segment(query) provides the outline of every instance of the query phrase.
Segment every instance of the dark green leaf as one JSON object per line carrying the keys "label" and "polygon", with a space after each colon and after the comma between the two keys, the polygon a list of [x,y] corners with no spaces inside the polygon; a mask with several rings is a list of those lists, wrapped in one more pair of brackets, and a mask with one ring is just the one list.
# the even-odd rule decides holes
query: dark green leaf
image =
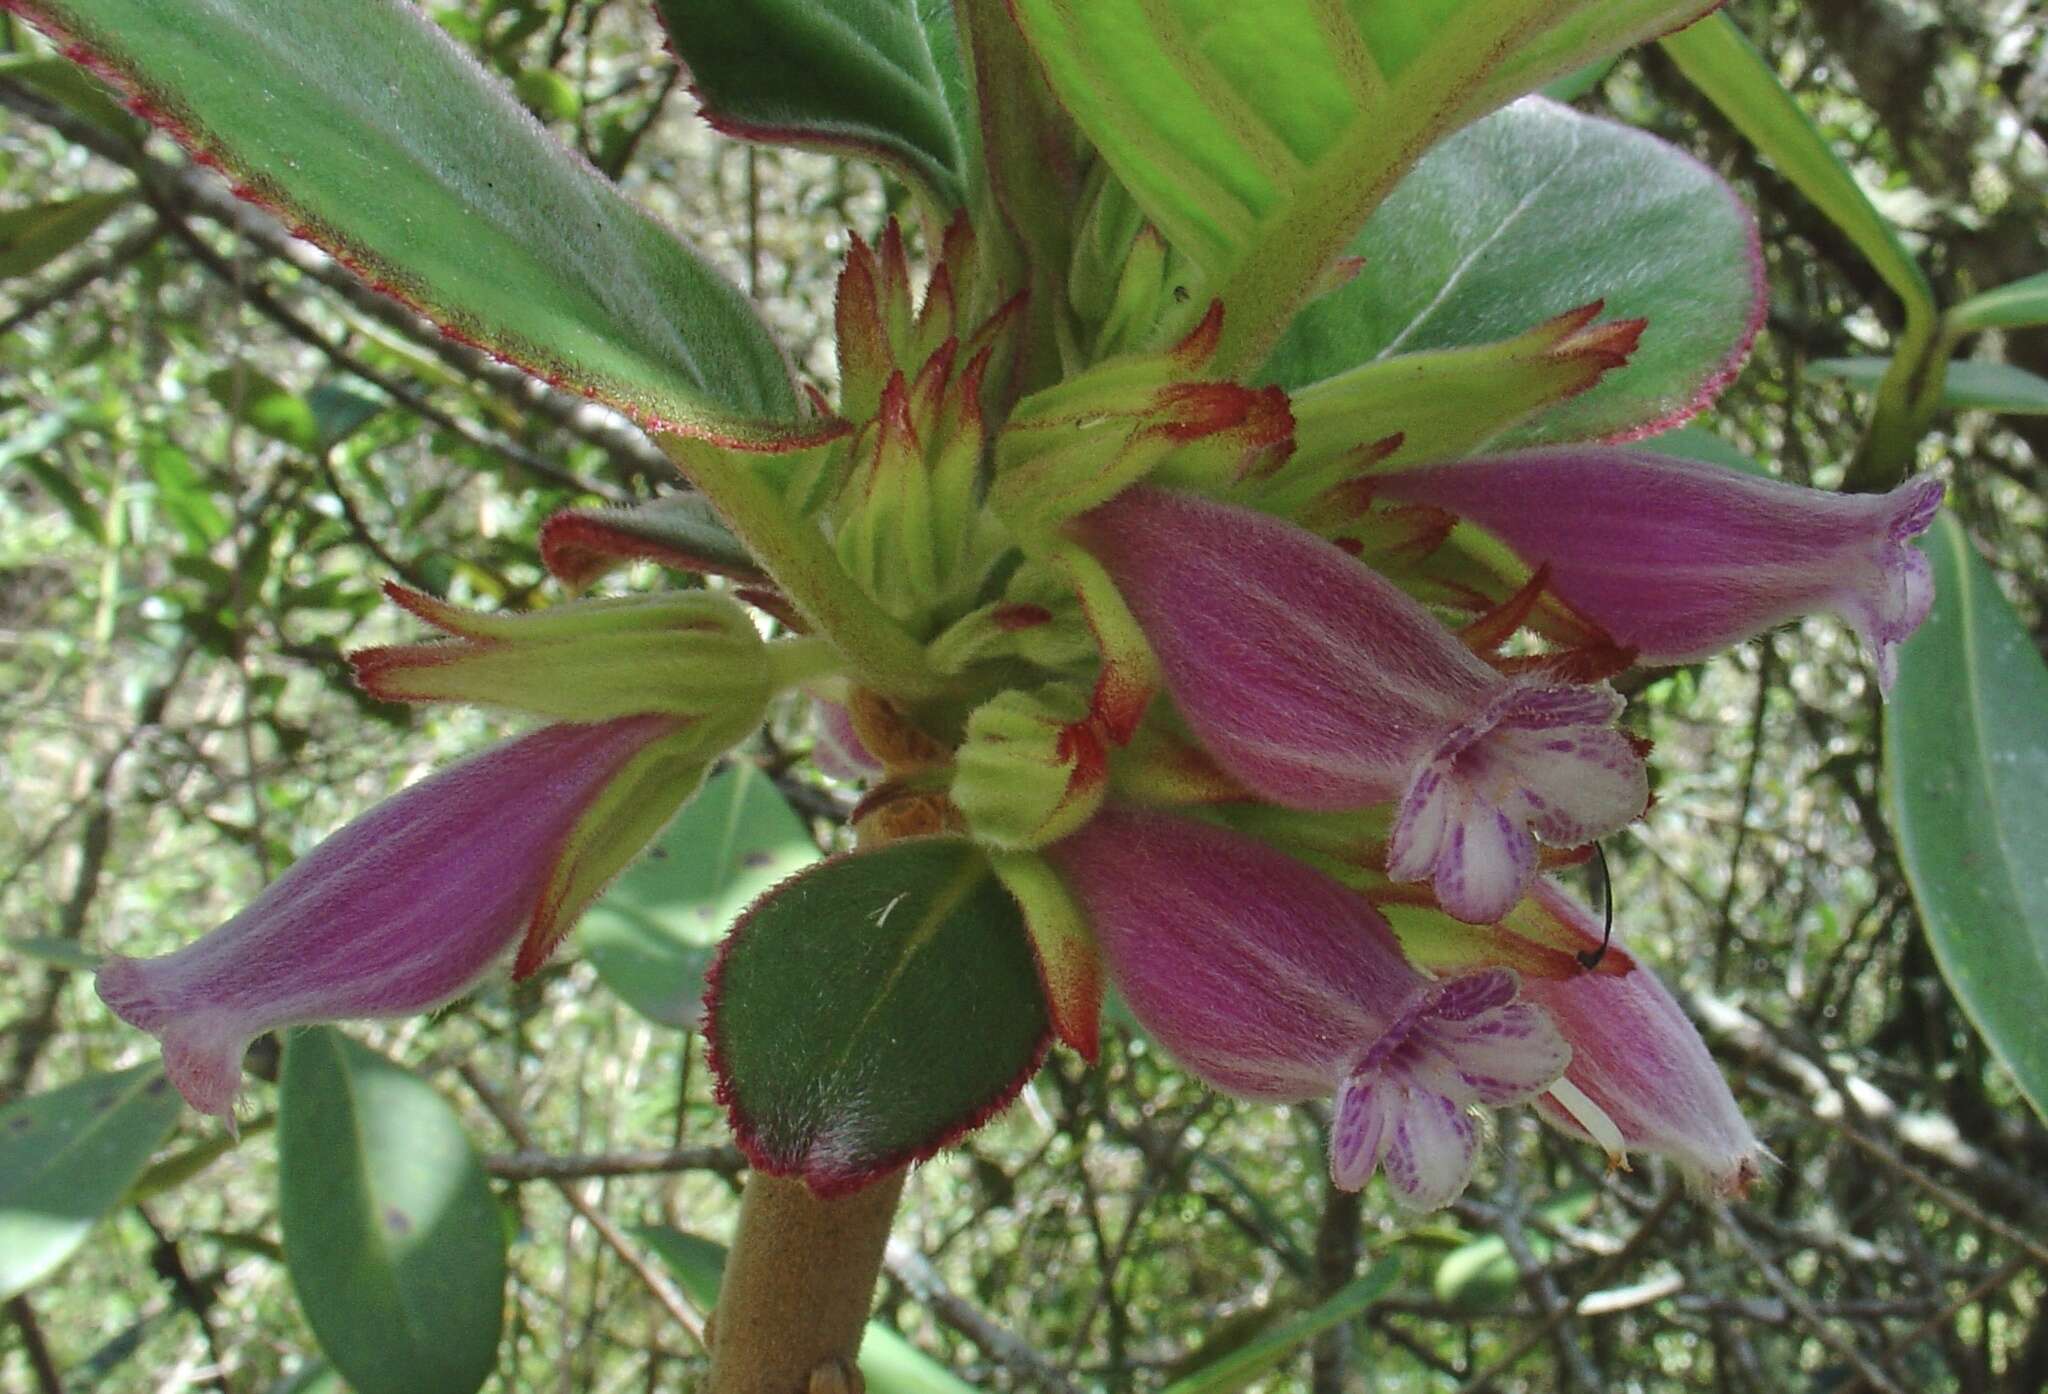
{"label": "dark green leaf", "polygon": [[571,587],[580,588],[630,561],[646,559],[674,569],[722,575],[753,584],[765,583],[766,575],[701,494],[672,494],[637,507],[570,510],[551,517],[540,531],[539,547],[542,561],[551,573]]}
{"label": "dark green leaf", "polygon": [[1755,475],[1769,476],[1766,469],[1713,431],[1697,424],[1690,424],[1643,439],[1634,448],[1665,455],[1717,465]]}
{"label": "dark green leaf", "polygon": [[1288,387],[1300,387],[1382,355],[1479,344],[1509,338],[1552,316],[1602,299],[1606,318],[1643,317],[1648,322],[1631,360],[1582,393],[1513,431],[1504,444],[1551,443],[1657,429],[1691,415],[1731,376],[1751,344],[1762,294],[1752,220],[1729,188],[1699,162],[1644,133],[1534,97],[1490,116],[1438,146],[1396,188],[1346,250],[1365,262],[1352,282],[1312,303],[1296,318],[1263,372]]}
{"label": "dark green leaf", "polygon": [[1361,1314],[1386,1292],[1400,1272],[1399,1260],[1390,1257],[1378,1263],[1322,1303],[1210,1365],[1165,1387],[1161,1394],[1233,1394],[1277,1368],[1323,1332]]}
{"label": "dark green leaf", "polygon": [[[971,1386],[879,1321],[868,1322],[857,1359],[868,1394],[974,1394]],[[634,1233],[659,1257],[696,1305],[706,1310],[715,1308],[727,1255],[725,1245],[665,1226],[641,1226]]]}
{"label": "dark green leaf", "polygon": [[1961,333],[1991,328],[2009,329],[2028,328],[2048,324],[2048,271],[1976,295],[1950,308],[1944,317],[1952,332]]}
{"label": "dark green leaf", "polygon": [[722,131],[743,138],[858,153],[882,160],[948,208],[962,206],[962,142],[947,103],[916,0],[655,0],[676,52],[688,67],[706,119]]}
{"label": "dark green leaf", "polygon": [[216,1161],[250,1139],[270,1132],[275,1126],[275,1114],[267,1114],[241,1126],[235,1133],[222,1129],[211,1136],[182,1150],[166,1156],[152,1164],[137,1177],[124,1198],[131,1203],[143,1203],[192,1179],[206,1170]]}
{"label": "dark green leaf", "polygon": [[0,1299],[16,1295],[49,1273],[78,1247],[99,1218],[118,1203],[177,1119],[183,1104],[155,1064],[88,1079],[18,1101],[0,1111]]}
{"label": "dark green leaf", "polygon": [[87,238],[96,228],[128,201],[126,193],[98,193],[33,205],[18,209],[0,211],[0,280],[33,272]]}
{"label": "dark green leaf", "polygon": [[759,768],[741,761],[715,776],[669,826],[655,846],[586,913],[577,934],[601,980],[639,1013],[668,1027],[693,1028],[700,1024],[703,976],[718,940],[748,903],[779,881],[819,858],[807,829]]}
{"label": "dark green leaf", "polygon": [[930,837],[828,860],[785,882],[749,910],[721,949],[713,974],[708,1035],[720,1089],[740,1144],[756,1167],[774,1174],[800,1176],[822,1195],[852,1190],[959,1137],[1008,1102],[1035,1070],[1048,1041],[1048,1021],[1020,912],[973,845],[958,839]]}
{"label": "dark green leaf", "polygon": [[330,448],[348,438],[387,409],[387,402],[333,383],[320,383],[307,394],[306,403],[312,410],[316,431],[317,446],[322,449]]}
{"label": "dark green leaf", "polygon": [[38,23],[79,43],[157,110],[181,139],[228,169],[251,194],[281,209],[314,240],[456,332],[554,378],[584,387],[647,422],[721,438],[779,433],[797,409],[782,357],[743,296],[679,241],[553,140],[511,94],[405,0],[334,4],[326,0],[23,0],[17,7]]}
{"label": "dark green leaf", "polygon": [[[2020,415],[2048,415],[2048,380],[2010,364],[1965,359],[1948,364],[1938,405],[1949,410],[1973,409]],[[1893,360],[1875,357],[1819,359],[1808,364],[1808,370],[1819,376],[1837,378],[1874,390],[1884,380]]]}
{"label": "dark green leaf", "polygon": [[1937,961],[1966,1013],[2041,1116],[2048,1118],[2048,886],[2048,859],[2042,856],[2043,829],[2048,829],[2048,666],[1955,517],[1944,513],[1922,545],[1932,564],[1936,603],[1925,625],[1900,651],[1900,668],[1885,724],[1885,752],[1894,820],[1902,859]]}
{"label": "dark green leaf", "polygon": [[1211,294],[1227,307],[1215,370],[1235,374],[1264,361],[1281,330],[1376,206],[1419,156],[1446,133],[1542,83],[1665,30],[1708,7],[1697,0],[1431,0],[1426,4],[1329,4],[1319,0],[1271,0],[1251,6],[1192,0],[1014,0],[1012,7],[1058,96],[1155,225],[1205,274],[1206,288],[1191,299],[1194,316]]}
{"label": "dark green leaf", "polygon": [[[1497,1233],[1476,1238],[1453,1249],[1438,1264],[1433,1287],[1438,1300],[1465,1311],[1489,1311],[1504,1305],[1521,1290],[1521,1273],[1504,1240]],[[1580,1223],[1591,1210],[1596,1196],[1589,1187],[1579,1187],[1540,1208],[1543,1216],[1551,1225]],[[1539,1262],[1547,1262],[1554,1247],[1553,1241],[1541,1231],[1528,1235],[1529,1248]]]}
{"label": "dark green leaf", "polygon": [[8,952],[56,966],[87,972],[96,971],[102,962],[102,956],[87,949],[71,939],[48,937],[0,938]]}
{"label": "dark green leaf", "polygon": [[308,401],[257,369],[242,365],[210,372],[206,380],[208,392],[230,415],[257,431],[301,451],[312,451],[320,441],[316,415]]}
{"label": "dark green leaf", "polygon": [[280,1082],[279,1139],[280,1212],[291,1280],[323,1351],[359,1394],[470,1394],[493,1372],[502,1321],[506,1271],[502,1223],[484,1172],[453,1110],[434,1090],[406,1071],[327,1027],[295,1033],[286,1045]]}

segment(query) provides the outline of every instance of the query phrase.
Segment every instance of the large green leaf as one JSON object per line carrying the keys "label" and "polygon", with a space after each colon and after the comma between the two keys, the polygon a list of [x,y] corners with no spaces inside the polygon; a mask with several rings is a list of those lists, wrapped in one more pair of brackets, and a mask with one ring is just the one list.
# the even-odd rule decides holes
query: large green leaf
{"label": "large green leaf", "polygon": [[602,981],[640,1014],[668,1027],[693,1028],[700,1024],[703,978],[718,940],[748,903],[779,881],[819,858],[807,829],[758,767],[741,761],[715,776],[678,816],[646,856],[585,914],[577,935]]}
{"label": "large green leaf", "polygon": [[[857,1360],[869,1394],[974,1394],[971,1386],[881,1322],[872,1321],[866,1326]],[[695,1303],[707,1310],[715,1308],[727,1258],[725,1245],[666,1226],[643,1226],[634,1231],[662,1260]]]}
{"label": "large green leaf", "polygon": [[1652,136],[1534,96],[1495,113],[1439,145],[1398,185],[1345,250],[1364,261],[1352,282],[1310,304],[1291,325],[1262,374],[1293,389],[1390,354],[1467,346],[1509,338],[1554,315],[1601,299],[1610,318],[1642,317],[1648,322],[1629,364],[1512,433],[1517,445],[1655,432],[1692,414],[1732,375],[1754,338],[1764,297],[1753,221],[1731,190],[1706,167]]}
{"label": "large green leaf", "polygon": [[822,1195],[852,1190],[901,1164],[933,1153],[1009,1102],[1036,1068],[1050,1037],[1045,1007],[1020,912],[975,847],[961,839],[927,837],[826,861],[785,882],[748,911],[722,948],[713,972],[708,1035],[719,1087],[740,1143],[757,1169],[801,1177]]}
{"label": "large green leaf", "polygon": [[677,55],[687,64],[706,119],[723,132],[744,138],[866,154],[882,161],[929,193],[942,208],[962,205],[962,137],[955,125],[916,0],[655,0]]}
{"label": "large green leaf", "polygon": [[129,199],[125,193],[94,193],[0,212],[0,279],[23,275],[35,270],[82,242]]}
{"label": "large green leaf", "polygon": [[[1971,360],[1948,363],[1936,404],[1951,411],[1973,409],[2020,415],[2048,415],[2048,380],[2011,364]],[[1890,372],[1893,360],[1877,357],[1853,357],[1813,360],[1807,367],[1815,375],[1837,378],[1867,388],[1878,389]]]}
{"label": "large green leaf", "polygon": [[1884,725],[1893,820],[1907,874],[1939,965],[1969,1017],[2042,1117],[2048,1116],[2048,878],[2042,843],[2048,824],[2048,667],[1954,516],[1944,515],[1922,544],[1933,568],[1936,603],[1923,628],[1901,649],[1899,674]]}
{"label": "large green leaf", "polygon": [[359,1394],[471,1394],[493,1371],[502,1322],[505,1280],[504,1228],[485,1174],[453,1110],[434,1090],[408,1072],[327,1027],[292,1035],[283,1056],[278,1131],[281,1221],[291,1280],[323,1351]]}
{"label": "large green leaf", "polygon": [[1278,0],[1249,6],[1199,0],[1014,0],[1013,8],[1058,95],[1152,220],[1206,274],[1205,294],[1220,295],[1226,307],[1218,370],[1237,373],[1263,361],[1277,334],[1378,203],[1435,139],[1525,91],[1667,28],[1707,7],[1694,0]]}
{"label": "large green leaf", "polygon": [[118,1204],[180,1114],[181,1102],[157,1065],[149,1065],[95,1077],[20,1100],[0,1111],[0,1300],[18,1294],[53,1270],[78,1247],[101,1216]]}
{"label": "large green leaf", "polygon": [[589,167],[555,142],[510,93],[406,0],[182,0],[21,0],[17,7],[65,44],[79,43],[188,146],[229,170],[247,193],[280,209],[298,228],[376,283],[414,303],[453,332],[628,410],[643,422],[718,438],[756,438],[795,418],[796,404],[783,361],[761,322],[738,291]]}
{"label": "large green leaf", "polygon": [[1162,1394],[1233,1394],[1282,1364],[1321,1333],[1359,1315],[1386,1292],[1400,1272],[1400,1260],[1388,1257],[1321,1303],[1214,1363],[1166,1386]]}
{"label": "large green leaf", "polygon": [[769,579],[703,495],[692,492],[665,495],[647,503],[629,507],[566,510],[550,517],[541,530],[539,545],[542,562],[555,577],[576,590],[585,587],[612,570],[637,560],[650,560],[674,569],[722,575],[752,584],[766,584]]}

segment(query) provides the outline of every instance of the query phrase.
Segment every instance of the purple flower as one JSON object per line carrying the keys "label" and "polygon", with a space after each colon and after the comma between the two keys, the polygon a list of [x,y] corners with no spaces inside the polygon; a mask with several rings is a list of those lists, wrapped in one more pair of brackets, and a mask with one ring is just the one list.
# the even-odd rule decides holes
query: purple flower
{"label": "purple flower", "polygon": [[1469,1108],[1526,1101],[1556,1082],[1571,1051],[1543,1012],[1517,999],[1518,975],[1498,967],[1437,982],[1411,967],[1383,918],[1364,899],[1282,853],[1221,827],[1112,808],[1045,852],[1091,920],[1104,962],[1137,1019],[1188,1069],[1225,1093],[1275,1102],[1335,1097],[1330,1163],[1337,1184],[1357,1190],[1381,1167],[1401,1204],[1422,1211],[1444,1206],[1463,1189],[1476,1163],[1479,1136]]}
{"label": "purple flower", "polygon": [[641,843],[615,847],[603,834],[616,829],[603,795],[664,758],[666,743],[688,724],[665,716],[636,716],[590,725],[552,725],[505,743],[417,783],[347,825],[295,864],[240,914],[188,947],[152,960],[115,957],[98,972],[98,993],[122,1019],[161,1038],[169,1079],[195,1108],[230,1119],[245,1049],[254,1036],[276,1027],[342,1018],[401,1016],[431,1008],[464,994],[526,939],[549,946]]}
{"label": "purple flower", "polygon": [[1896,672],[1896,649],[1926,617],[1933,597],[1928,562],[1909,543],[1932,524],[1944,490],[1939,481],[1921,477],[1881,496],[1816,491],[1659,454],[1564,447],[1377,475],[1369,483],[1374,500],[1433,506],[1470,520],[1496,535],[1532,567],[1545,567],[1549,591],[1648,663],[1698,659],[1801,615],[1829,610],[1850,623],[1873,653],[1881,687],[1888,692]]}
{"label": "purple flower", "polygon": [[1556,845],[1582,844],[1618,829],[1643,811],[1648,793],[1641,757],[1614,724],[1622,700],[1605,685],[1568,685],[1503,674],[1480,659],[1420,604],[1333,544],[1267,515],[1141,486],[1078,520],[1074,535],[1109,574],[1156,655],[1168,689],[1200,741],[1225,771],[1261,797],[1288,808],[1328,812],[1399,801],[1388,850],[1390,874],[1403,881],[1429,880],[1446,910],[1473,923],[1497,920],[1520,899],[1536,874],[1538,839]]}
{"label": "purple flower", "polygon": [[[1699,1191],[1725,1197],[1740,1196],[1760,1176],[1763,1151],[1697,1032],[1669,991],[1648,968],[1638,965],[1625,974],[1583,973],[1524,979],[1522,995],[1545,1009],[1572,1047],[1566,1085],[1538,1101],[1544,1116],[1564,1131],[1608,1145],[1668,1156]],[[1588,911],[1555,885],[1539,880],[1531,896],[1535,908],[1551,926],[1565,929],[1587,950],[1601,942],[1601,928]]]}

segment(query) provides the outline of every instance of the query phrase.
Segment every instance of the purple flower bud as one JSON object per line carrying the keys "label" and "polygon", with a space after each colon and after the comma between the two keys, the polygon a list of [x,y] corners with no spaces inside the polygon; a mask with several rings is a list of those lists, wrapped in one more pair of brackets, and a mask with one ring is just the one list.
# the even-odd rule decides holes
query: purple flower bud
{"label": "purple flower bud", "polygon": [[1896,649],[1923,621],[1933,600],[1928,562],[1909,542],[1932,524],[1944,490],[1939,481],[1919,477],[1884,495],[1838,495],[1654,454],[1596,449],[1558,449],[1513,454],[1378,476],[1371,483],[1375,499],[1434,506],[1468,519],[1506,541],[1531,567],[1546,566],[1550,591],[1647,663],[1696,660],[1803,614],[1829,610],[1850,623],[1873,653],[1881,687],[1888,692],[1896,671]]}
{"label": "purple flower bud", "polygon": [[[1566,1132],[1603,1143],[1667,1156],[1701,1192],[1731,1198],[1741,1195],[1760,1176],[1763,1152],[1695,1028],[1667,988],[1640,962],[1627,974],[1584,973],[1523,979],[1522,995],[1545,1008],[1572,1049],[1565,1082],[1579,1094],[1560,1089],[1538,1100],[1542,1115]],[[1570,931],[1587,950],[1601,943],[1601,926],[1586,909],[1549,881],[1538,881],[1530,899],[1547,920]]]}
{"label": "purple flower bud", "polygon": [[[235,918],[184,949],[150,960],[115,957],[99,971],[96,989],[122,1019],[161,1038],[169,1079],[195,1108],[230,1119],[246,1046],[257,1034],[277,1027],[343,1018],[399,1016],[423,1011],[464,994],[507,955],[534,923],[579,823],[617,775],[684,725],[671,717],[639,716],[591,725],[552,725],[517,738],[413,785],[344,827],[295,864]],[[581,912],[583,901],[556,911]]]}
{"label": "purple flower bud", "polygon": [[1285,807],[1326,812],[1399,800],[1389,851],[1389,874],[1400,880],[1431,880],[1446,911],[1472,922],[1496,921],[1519,900],[1536,873],[1536,838],[1559,846],[1585,843],[1627,824],[1648,802],[1642,759],[1614,723],[1622,700],[1604,685],[1569,686],[1504,675],[1479,659],[1419,603],[1329,542],[1267,515],[1140,486],[1085,516],[1075,533],[1113,579],[1156,654],[1168,688],[1199,739],[1224,770],[1258,795]]}
{"label": "purple flower bud", "polygon": [[1518,976],[1509,969],[1493,968],[1439,982],[1412,968],[1382,917],[1362,898],[1282,853],[1221,827],[1112,808],[1045,852],[1090,918],[1104,962],[1135,1016],[1181,1064],[1215,1087],[1240,1097],[1276,1101],[1335,1097],[1330,1166],[1338,1185],[1357,1190],[1382,1166],[1398,1200],[1416,1210],[1441,1208],[1462,1191],[1476,1163],[1478,1140],[1469,1107],[1522,1102],[1551,1086],[1565,1069],[1571,1052],[1543,1012],[1517,999]]}

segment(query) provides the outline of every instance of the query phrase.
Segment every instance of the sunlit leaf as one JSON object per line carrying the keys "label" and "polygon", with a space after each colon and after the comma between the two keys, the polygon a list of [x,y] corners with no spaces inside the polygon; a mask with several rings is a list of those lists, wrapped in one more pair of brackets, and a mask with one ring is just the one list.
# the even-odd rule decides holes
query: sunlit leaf
{"label": "sunlit leaf", "polygon": [[[2048,415],[2048,379],[2013,365],[1979,360],[1965,360],[1948,363],[1938,405],[1949,410],[1977,409],[2016,415]],[[1877,389],[1890,369],[1892,360],[1876,357],[1817,359],[1807,365],[1809,371],[1819,376],[1837,378],[1865,388]]]}
{"label": "sunlit leaf", "polygon": [[1954,516],[1944,515],[1922,544],[1934,570],[1935,608],[1922,628],[1901,650],[1899,674],[1885,721],[1885,758],[1900,853],[1937,961],[1969,1018],[2041,1116],[2048,1119],[2048,887],[2048,859],[2042,856],[2043,829],[2048,829],[2048,666]]}
{"label": "sunlit leaf", "polygon": [[1946,312],[1945,319],[1952,331],[1960,333],[1992,328],[2014,329],[2048,325],[2048,271],[1976,295],[1953,306]]}
{"label": "sunlit leaf", "polygon": [[155,1064],[89,1078],[0,1108],[0,1299],[20,1293],[52,1271],[82,1243],[96,1222],[119,1202],[178,1117],[183,1104]]}
{"label": "sunlit leaf", "polygon": [[39,268],[86,239],[129,200],[126,193],[96,193],[0,211],[0,279],[24,275]]}
{"label": "sunlit leaf", "polygon": [[1501,444],[1540,444],[1656,431],[1690,416],[1728,380],[1746,353],[1759,321],[1763,294],[1753,221],[1730,189],[1706,167],[1653,136],[1532,97],[1472,125],[1433,150],[1394,190],[1344,251],[1364,261],[1353,281],[1311,303],[1294,321],[1262,373],[1292,389],[1374,358],[1509,339],[1543,320],[1598,300],[1607,319],[1642,318],[1648,321],[1630,361],[1583,392],[1513,431]]}

